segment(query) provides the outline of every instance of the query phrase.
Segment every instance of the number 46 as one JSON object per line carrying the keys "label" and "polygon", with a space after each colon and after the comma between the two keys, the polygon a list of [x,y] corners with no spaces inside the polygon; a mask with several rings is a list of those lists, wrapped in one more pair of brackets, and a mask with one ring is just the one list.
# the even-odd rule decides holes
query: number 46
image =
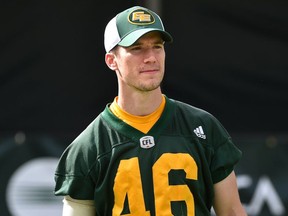
{"label": "number 46", "polygon": [[[194,159],[189,154],[183,153],[165,153],[156,161],[152,168],[153,172],[154,193],[155,201],[155,209],[156,215],[172,215],[171,208],[171,201],[185,201],[186,203],[188,216],[194,216],[194,197],[187,185],[169,185],[169,179],[168,175],[171,170],[184,170],[187,179],[197,180],[197,171],[198,169]],[[121,160],[116,174],[114,187],[115,201],[113,209],[113,215],[120,215],[123,209],[126,195],[127,195],[129,202],[130,216],[137,215],[150,216],[150,212],[146,211],[143,192],[138,157],[125,160]]]}

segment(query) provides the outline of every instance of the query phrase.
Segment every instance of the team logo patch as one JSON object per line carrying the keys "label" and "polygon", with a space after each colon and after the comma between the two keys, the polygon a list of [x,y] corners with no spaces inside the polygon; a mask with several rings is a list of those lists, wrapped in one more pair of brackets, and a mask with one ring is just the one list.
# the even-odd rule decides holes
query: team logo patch
{"label": "team logo patch", "polygon": [[149,136],[145,136],[140,139],[140,144],[141,148],[142,148],[146,149],[151,148],[155,145],[154,138],[155,137]]}
{"label": "team logo patch", "polygon": [[138,9],[131,12],[128,17],[128,21],[132,24],[141,25],[146,25],[153,24],[155,21],[155,19],[151,13],[145,10],[139,9]]}

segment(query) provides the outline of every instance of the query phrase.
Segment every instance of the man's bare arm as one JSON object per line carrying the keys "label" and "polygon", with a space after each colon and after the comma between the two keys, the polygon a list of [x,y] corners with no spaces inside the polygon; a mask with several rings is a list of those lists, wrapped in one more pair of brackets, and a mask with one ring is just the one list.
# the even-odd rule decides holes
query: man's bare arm
{"label": "man's bare arm", "polygon": [[241,203],[239,196],[236,178],[234,171],[230,174],[230,175],[223,180],[215,184],[214,187],[215,194],[213,207],[217,216],[247,216],[247,215]]}

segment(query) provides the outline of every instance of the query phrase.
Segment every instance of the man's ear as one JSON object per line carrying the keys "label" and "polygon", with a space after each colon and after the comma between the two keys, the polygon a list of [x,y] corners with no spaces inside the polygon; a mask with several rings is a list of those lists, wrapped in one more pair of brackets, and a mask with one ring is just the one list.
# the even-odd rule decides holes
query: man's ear
{"label": "man's ear", "polygon": [[110,69],[115,71],[117,69],[117,65],[116,58],[115,54],[111,53],[106,53],[105,57],[105,61],[107,65]]}

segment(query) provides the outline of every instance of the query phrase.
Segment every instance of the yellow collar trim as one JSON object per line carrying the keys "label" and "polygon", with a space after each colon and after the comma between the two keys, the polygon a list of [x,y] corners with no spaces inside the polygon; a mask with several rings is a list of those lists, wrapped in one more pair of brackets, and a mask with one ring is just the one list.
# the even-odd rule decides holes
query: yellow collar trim
{"label": "yellow collar trim", "polygon": [[162,101],[159,107],[152,113],[148,115],[144,116],[136,116],[128,113],[122,109],[120,107],[117,103],[118,97],[118,96],[114,99],[113,103],[109,107],[113,114],[117,116],[120,119],[131,126],[144,133],[147,133],[159,119],[165,107],[166,101],[164,95],[162,95]]}

